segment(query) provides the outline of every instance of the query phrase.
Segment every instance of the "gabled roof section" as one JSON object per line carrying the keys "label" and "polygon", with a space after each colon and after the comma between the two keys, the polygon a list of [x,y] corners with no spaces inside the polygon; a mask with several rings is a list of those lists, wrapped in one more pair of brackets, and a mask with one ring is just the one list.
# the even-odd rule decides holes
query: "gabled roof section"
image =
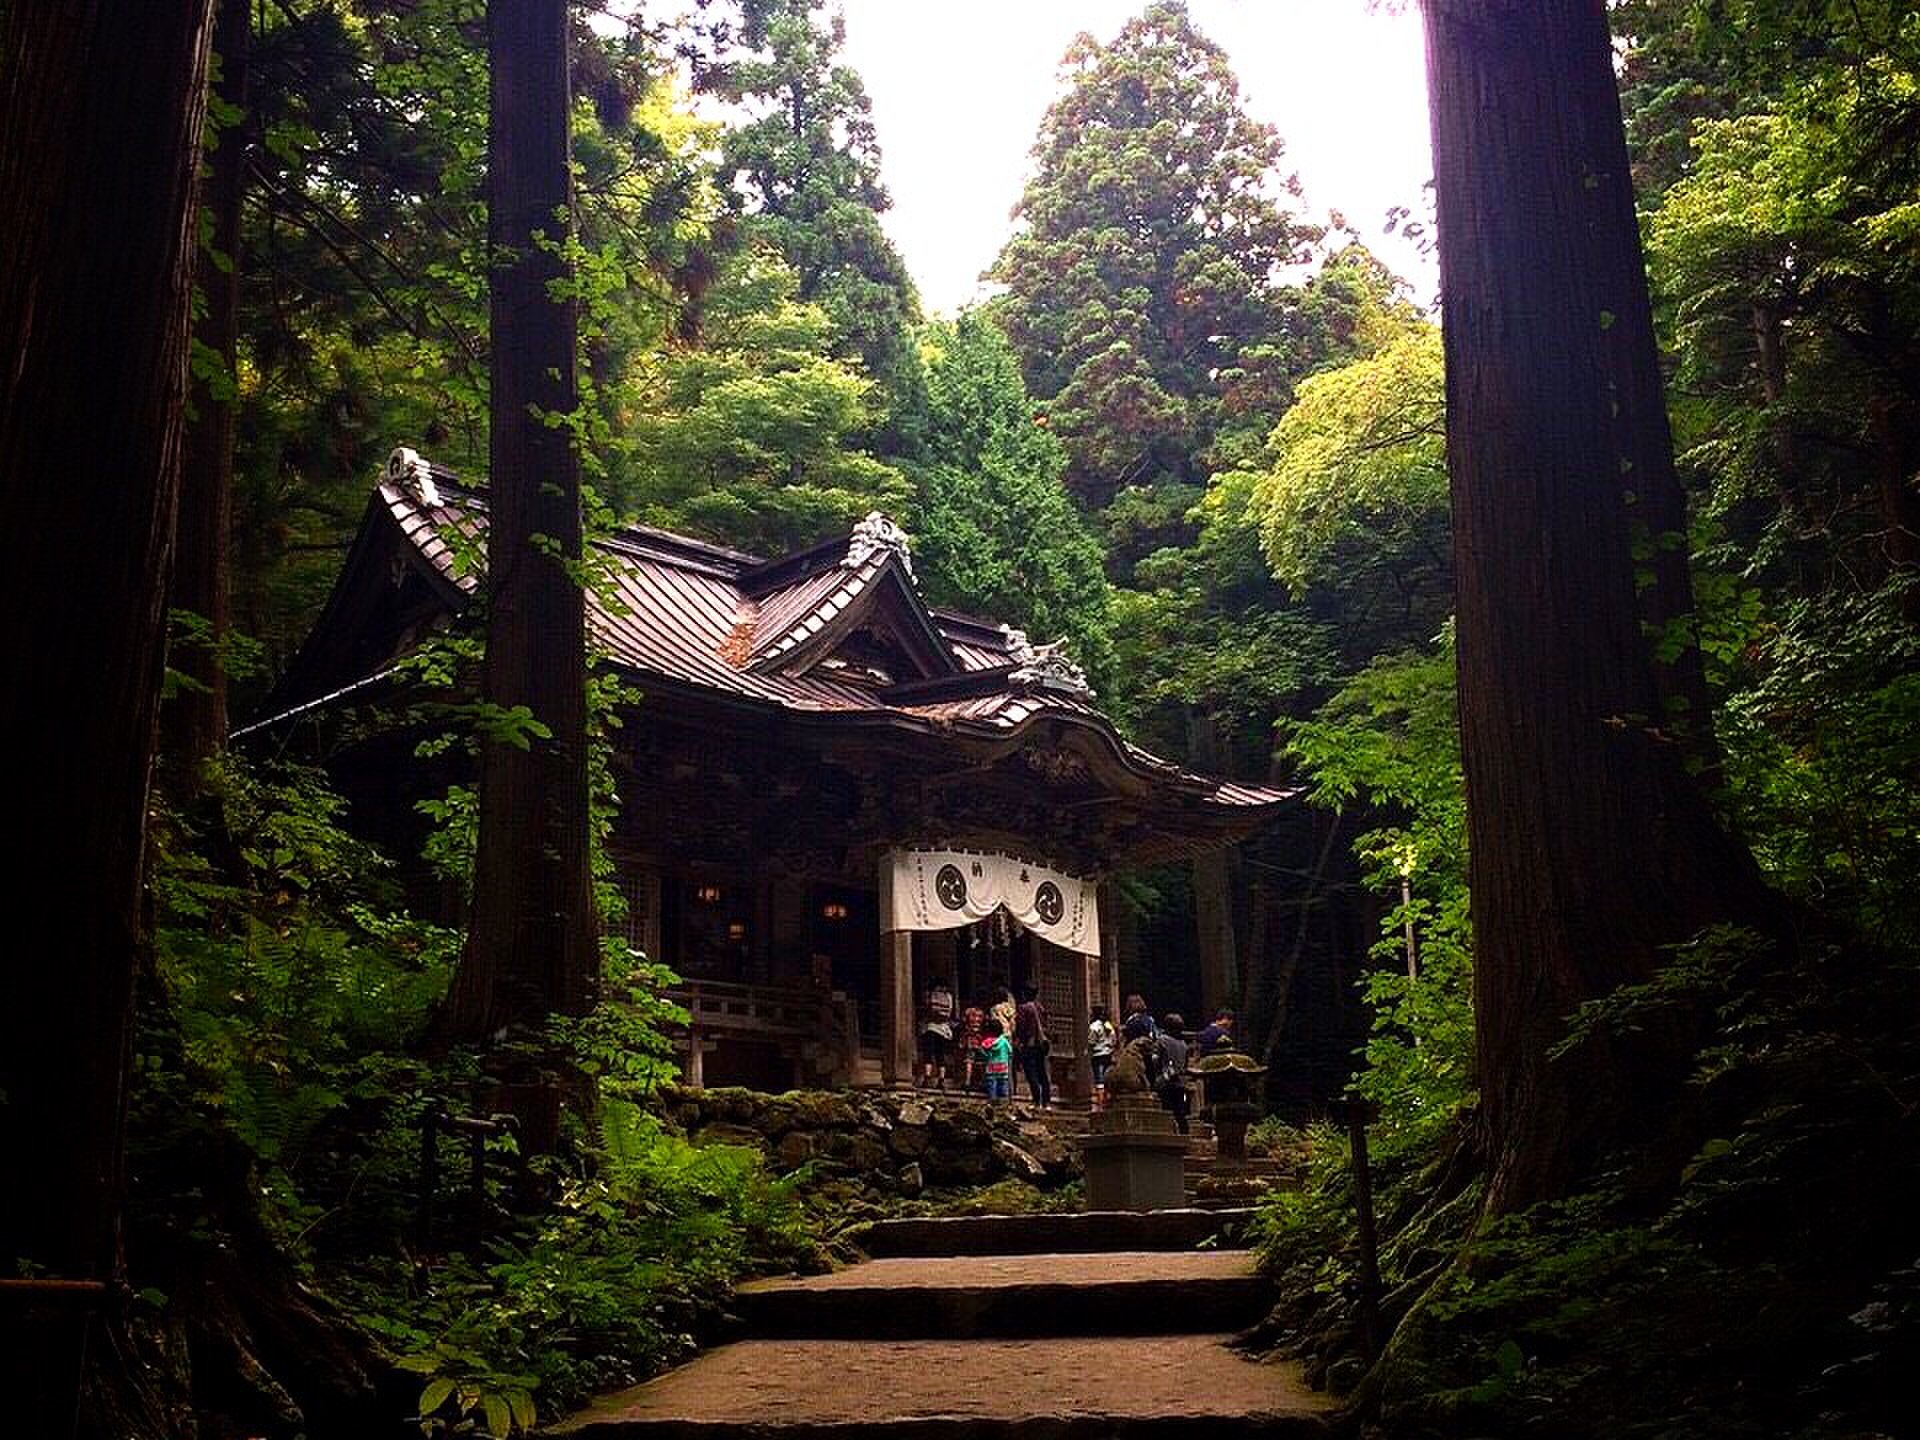
{"label": "gabled roof section", "polygon": [[[683,687],[719,700],[782,711],[805,721],[972,738],[1009,752],[1042,724],[1052,743],[1069,740],[1097,759],[1112,783],[1224,818],[1231,812],[1252,825],[1255,812],[1295,793],[1196,775],[1128,743],[1096,708],[1084,678],[1058,646],[1033,645],[1017,628],[926,606],[914,582],[906,537],[877,513],[858,523],[848,535],[773,561],[655,529],[628,527],[594,542],[609,563],[587,598],[589,628],[599,650],[655,688]],[[486,501],[445,470],[398,450],[374,493],[350,562],[313,636],[272,699],[273,715],[248,729],[270,726],[386,670],[429,629],[458,615],[481,581],[487,520]],[[404,629],[395,624],[386,595],[408,598]]]}
{"label": "gabled roof section", "polygon": [[832,659],[837,648],[863,627],[880,630],[886,643],[900,651],[912,674],[895,678],[923,680],[956,673],[961,666],[914,582],[907,536],[893,521],[874,511],[857,524],[849,536],[747,572],[739,578],[743,597],[742,623],[753,627],[744,662],[751,669],[801,675]]}

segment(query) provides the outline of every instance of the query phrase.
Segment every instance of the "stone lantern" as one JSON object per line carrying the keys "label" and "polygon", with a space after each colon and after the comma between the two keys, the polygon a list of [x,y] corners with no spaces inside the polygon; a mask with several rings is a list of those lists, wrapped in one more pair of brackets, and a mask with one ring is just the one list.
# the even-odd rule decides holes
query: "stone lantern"
{"label": "stone lantern", "polygon": [[1217,1050],[1190,1064],[1190,1072],[1204,1080],[1206,1101],[1203,1113],[1214,1129],[1219,1162],[1230,1167],[1246,1165],[1245,1135],[1248,1128],[1262,1113],[1256,1099],[1256,1087],[1267,1068],[1238,1050]]}

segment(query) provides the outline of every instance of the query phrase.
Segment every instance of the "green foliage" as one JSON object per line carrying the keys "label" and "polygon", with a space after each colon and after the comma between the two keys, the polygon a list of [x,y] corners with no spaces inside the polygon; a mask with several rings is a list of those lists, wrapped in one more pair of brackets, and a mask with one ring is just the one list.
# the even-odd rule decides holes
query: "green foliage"
{"label": "green foliage", "polygon": [[1253,505],[1266,553],[1277,577],[1296,590],[1355,566],[1386,565],[1406,587],[1445,585],[1449,573],[1445,557],[1448,492],[1443,438],[1444,368],[1439,331],[1422,325],[1392,339],[1365,358],[1307,379],[1271,436],[1272,467],[1255,482]]}
{"label": "green foliage", "polygon": [[1335,808],[1361,803],[1376,823],[1353,842],[1368,884],[1390,899],[1364,986],[1374,1025],[1354,1087],[1381,1107],[1381,1130],[1388,1148],[1427,1149],[1450,1128],[1459,1109],[1472,1101],[1471,933],[1467,886],[1466,816],[1455,706],[1454,663],[1450,628],[1434,650],[1381,657],[1348,682],[1311,720],[1286,726],[1288,749],[1312,780],[1314,802]]}
{"label": "green foliage", "polygon": [[1920,635],[1902,611],[1907,585],[1896,582],[1873,593],[1825,600],[1793,599],[1759,621],[1743,658],[1755,673],[1751,683],[1730,695],[1718,719],[1729,770],[1728,804],[1754,842],[1755,854],[1778,884],[1798,899],[1848,921],[1881,943],[1909,949],[1920,944],[1920,908],[1911,881],[1920,868],[1920,795],[1912,781],[1920,769]]}
{"label": "green foliage", "polygon": [[633,464],[643,520],[772,553],[818,541],[873,509],[901,509],[908,485],[899,472],[867,452],[860,437],[877,415],[872,383],[832,353],[831,324],[824,310],[797,298],[793,273],[778,257],[752,251],[726,268],[706,297],[702,346],[668,352],[651,363],[645,378],[636,380],[640,409],[632,429]]}
{"label": "green foliage", "polygon": [[457,933],[413,920],[396,904],[387,861],[344,829],[343,806],[316,773],[291,767],[257,769],[231,757],[213,766],[209,778],[214,809],[206,818],[171,815],[155,835],[155,960],[166,988],[195,1098],[256,1156],[284,1200],[316,1130],[352,1103],[377,1097],[407,1068],[404,1056],[445,988],[458,943]]}
{"label": "green foliage", "polygon": [[750,245],[767,245],[783,257],[797,278],[797,299],[818,306],[828,321],[832,356],[852,362],[880,387],[886,402],[873,413],[881,453],[910,456],[919,448],[925,385],[912,331],[920,316],[912,280],[878,219],[892,203],[880,179],[880,153],[865,89],[858,73],[835,59],[844,41],[844,21],[837,15],[821,24],[822,0],[743,0],[740,53],[723,57],[705,76],[708,89],[747,112],[722,138],[719,171],[741,211],[740,228]]}
{"label": "green foliage", "polygon": [[[1310,234],[1273,197],[1283,147],[1272,129],[1248,119],[1224,52],[1195,29],[1183,4],[1158,2],[1127,23],[1108,45],[1082,35],[1064,57],[1065,92],[1049,109],[1034,147],[1035,170],[1015,214],[1022,226],[1007,243],[991,273],[1008,288],[999,315],[1022,359],[1030,386],[1069,454],[1068,482],[1095,507],[1104,507],[1126,490],[1199,484],[1204,456],[1240,391],[1259,391],[1278,354],[1270,347],[1283,311],[1277,273],[1300,258]],[[1153,547],[1137,518],[1113,545],[1122,565]]]}
{"label": "green foliage", "polygon": [[952,324],[936,323],[922,330],[928,391],[925,461],[914,468],[916,491],[909,527],[915,536],[917,573],[929,599],[1027,628],[1036,639],[1068,638],[1072,652],[1099,686],[1112,668],[1109,594],[1099,545],[1085,527],[1061,481],[1066,458],[1058,440],[1038,420],[1010,344],[987,315],[973,310]]}
{"label": "green foliage", "polygon": [[644,1377],[690,1352],[728,1294],[734,1278],[754,1268],[809,1263],[814,1253],[806,1218],[794,1191],[798,1180],[769,1178],[757,1150],[719,1146],[696,1148],[662,1130],[656,1120],[630,1105],[615,1100],[606,1106],[604,1149],[594,1175],[561,1177],[551,1205],[480,1253],[453,1254],[413,1293],[399,1293],[379,1277],[360,1291],[364,1322],[404,1356],[403,1365],[424,1377],[419,1409],[429,1433],[448,1433],[476,1419],[487,1434],[502,1436],[530,1428],[535,1411],[551,1419],[596,1391]]}

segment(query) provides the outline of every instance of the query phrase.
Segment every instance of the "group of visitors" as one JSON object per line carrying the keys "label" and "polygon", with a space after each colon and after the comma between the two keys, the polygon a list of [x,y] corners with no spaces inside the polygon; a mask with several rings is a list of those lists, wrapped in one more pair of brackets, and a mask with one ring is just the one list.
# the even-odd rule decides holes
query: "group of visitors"
{"label": "group of visitors", "polygon": [[1046,1011],[1035,990],[1023,986],[1018,998],[1006,987],[997,988],[988,1004],[969,1004],[955,1020],[956,1000],[946,980],[935,978],[924,993],[919,1031],[920,1086],[946,1090],[950,1073],[957,1065],[963,1090],[998,1102],[1014,1098],[1016,1073],[1026,1081],[1030,1101],[1043,1109],[1052,1108],[1052,1089],[1049,1065],[1051,1049]]}
{"label": "group of visitors", "polygon": [[1120,1048],[1137,1046],[1150,1090],[1172,1116],[1178,1132],[1185,1134],[1190,1130],[1191,1094],[1185,1081],[1192,1047],[1204,1055],[1234,1048],[1234,1011],[1222,1007],[1189,1047],[1184,1016],[1172,1011],[1157,1021],[1144,997],[1137,993],[1127,996],[1124,1018],[1117,1030],[1104,1004],[1092,1007],[1087,1039],[1095,1086],[1095,1108],[1106,1105],[1106,1076]]}
{"label": "group of visitors", "polygon": [[[999,1102],[1014,1099],[1016,1075],[1025,1081],[1030,1101],[1044,1110],[1053,1104],[1047,1012],[1032,987],[1022,987],[1018,998],[1006,986],[996,989],[989,1004],[970,1004],[957,1013],[954,991],[944,978],[935,978],[923,994],[919,1035],[919,1087],[946,1090],[951,1071],[958,1069],[961,1090]],[[1191,1096],[1185,1080],[1192,1048],[1204,1055],[1234,1048],[1234,1011],[1220,1008],[1189,1047],[1184,1016],[1172,1011],[1157,1021],[1143,995],[1129,994],[1117,1028],[1105,1005],[1093,1005],[1086,1040],[1092,1070],[1095,1109],[1105,1106],[1106,1076],[1121,1048],[1138,1044],[1151,1091],[1172,1116],[1181,1134],[1190,1129]]]}

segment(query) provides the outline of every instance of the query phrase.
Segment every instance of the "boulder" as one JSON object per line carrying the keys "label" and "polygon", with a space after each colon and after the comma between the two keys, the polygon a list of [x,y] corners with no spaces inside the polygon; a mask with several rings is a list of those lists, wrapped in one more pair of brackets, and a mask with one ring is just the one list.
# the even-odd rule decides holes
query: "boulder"
{"label": "boulder", "polygon": [[935,1133],[941,1140],[962,1145],[983,1145],[993,1129],[990,1111],[985,1103],[961,1101],[946,1107],[935,1116],[933,1123]]}
{"label": "boulder", "polygon": [[765,1103],[758,1126],[770,1136],[777,1137],[793,1130],[820,1130],[851,1129],[857,1124],[857,1117],[852,1105],[840,1095],[821,1091],[795,1091],[773,1097]]}
{"label": "boulder", "polygon": [[902,1103],[897,1113],[898,1123],[903,1126],[922,1127],[929,1125],[933,1117],[933,1108],[927,1103],[920,1100],[909,1100]]}
{"label": "boulder", "polygon": [[781,1167],[788,1169],[796,1168],[819,1156],[823,1149],[820,1135],[810,1131],[792,1130],[780,1139],[774,1149],[775,1162]]}
{"label": "boulder", "polygon": [[909,1163],[901,1168],[895,1180],[902,1195],[910,1197],[919,1195],[925,1189],[925,1181],[921,1166],[916,1163]]}
{"label": "boulder", "polygon": [[710,1119],[746,1124],[754,1124],[765,1097],[740,1087],[721,1087],[702,1091],[701,1105]]}
{"label": "boulder", "polygon": [[993,1177],[1000,1168],[998,1158],[988,1149],[971,1149],[967,1150],[930,1152],[923,1162],[927,1176],[933,1182],[946,1185],[983,1183]]}
{"label": "boulder", "polygon": [[1034,1183],[1043,1182],[1047,1175],[1047,1166],[1021,1146],[997,1138],[992,1143],[992,1154],[1008,1174],[1014,1178]]}
{"label": "boulder", "polygon": [[1021,1127],[1018,1142],[1019,1146],[1053,1176],[1064,1176],[1072,1171],[1077,1152],[1064,1139],[1045,1126],[1036,1124]]}
{"label": "boulder", "polygon": [[848,1137],[848,1149],[846,1157],[850,1165],[857,1171],[879,1173],[889,1164],[890,1154],[886,1140],[863,1130]]}
{"label": "boulder", "polygon": [[692,1137],[694,1143],[701,1145],[718,1144],[759,1147],[763,1144],[763,1137],[759,1132],[749,1127],[725,1121],[714,1121],[700,1128]]}
{"label": "boulder", "polygon": [[890,1134],[888,1143],[893,1153],[899,1156],[909,1158],[917,1157],[927,1154],[931,1141],[931,1132],[927,1127],[902,1125],[894,1129]]}

